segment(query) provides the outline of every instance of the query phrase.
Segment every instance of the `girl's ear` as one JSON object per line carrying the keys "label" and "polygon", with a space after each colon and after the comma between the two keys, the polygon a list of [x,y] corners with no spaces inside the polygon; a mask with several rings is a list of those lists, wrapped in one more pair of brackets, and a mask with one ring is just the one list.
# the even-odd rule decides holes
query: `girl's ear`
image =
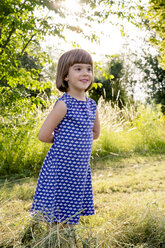
{"label": "girl's ear", "polygon": [[67,75],[64,80],[67,81],[68,81],[68,75]]}

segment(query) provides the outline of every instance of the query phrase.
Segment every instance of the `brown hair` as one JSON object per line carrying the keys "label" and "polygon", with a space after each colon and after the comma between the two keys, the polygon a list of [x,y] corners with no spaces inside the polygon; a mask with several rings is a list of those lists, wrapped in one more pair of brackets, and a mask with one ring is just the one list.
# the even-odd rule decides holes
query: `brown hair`
{"label": "brown hair", "polygon": [[[69,71],[69,68],[75,64],[79,63],[82,64],[90,64],[92,67],[92,71],[93,69],[93,61],[91,55],[86,51],[82,49],[73,49],[63,54],[59,59],[57,67],[56,84],[57,89],[58,89],[63,92],[66,92],[68,88],[68,82],[64,80],[67,76]],[[93,83],[92,81],[91,83],[87,89],[85,91],[89,90],[91,87]]]}

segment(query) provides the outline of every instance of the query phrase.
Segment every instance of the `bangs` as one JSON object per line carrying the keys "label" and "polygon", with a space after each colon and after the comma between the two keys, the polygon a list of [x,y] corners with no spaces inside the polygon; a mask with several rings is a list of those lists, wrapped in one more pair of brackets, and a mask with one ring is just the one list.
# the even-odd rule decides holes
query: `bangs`
{"label": "bangs", "polygon": [[69,55],[69,66],[73,66],[75,64],[90,64],[93,68],[93,62],[92,58],[90,54],[84,50],[80,49],[74,49]]}

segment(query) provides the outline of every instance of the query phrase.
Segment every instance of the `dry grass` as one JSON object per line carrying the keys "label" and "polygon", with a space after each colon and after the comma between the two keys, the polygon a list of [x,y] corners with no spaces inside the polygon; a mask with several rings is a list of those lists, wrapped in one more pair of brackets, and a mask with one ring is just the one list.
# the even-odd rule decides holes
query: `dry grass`
{"label": "dry grass", "polygon": [[[48,233],[45,224],[36,222],[30,218],[29,212],[31,205],[33,194],[29,194],[29,199],[27,196],[27,184],[34,192],[36,180],[28,179],[5,184],[0,193],[1,197],[0,220],[1,224],[0,229],[0,247],[59,247],[54,245],[60,244],[60,247],[109,247],[113,248],[126,247],[138,247],[157,248],[164,247],[165,241],[165,204],[164,200],[165,178],[164,166],[165,156],[161,155],[149,159],[141,157],[125,159],[122,160],[121,165],[117,162],[111,163],[110,159],[104,168],[100,169],[101,163],[93,172],[93,180],[94,196],[96,215],[89,217],[82,217],[79,226],[75,227],[76,245],[73,245],[73,239],[65,228],[61,233],[57,227],[51,228]],[[11,197],[9,200],[6,193],[7,191]]]}
{"label": "dry grass", "polygon": [[126,106],[121,109],[116,105],[112,106],[111,102],[107,103],[106,104],[101,98],[98,105],[98,107],[101,123],[101,135],[99,140],[95,141],[93,147],[93,158],[96,159],[97,157],[102,159],[103,158],[111,153],[117,156],[124,155],[128,156],[133,153],[137,153],[141,155],[149,153],[165,153],[165,118],[160,111],[160,106],[153,108],[150,106],[146,107],[143,105],[136,106],[134,105]]}
{"label": "dry grass", "polygon": [[[98,106],[102,129],[100,139],[94,142],[91,164],[92,168],[94,197],[96,214],[90,217],[82,217],[79,225],[75,227],[74,232],[67,229],[60,230],[58,226],[47,229],[46,224],[37,222],[30,217],[29,213],[37,180],[34,178],[13,179],[10,177],[9,181],[1,179],[0,198],[0,248],[4,247],[22,248],[29,247],[52,248],[56,247],[101,248],[107,247],[114,248],[165,248],[165,203],[164,199],[165,191],[165,137],[164,118],[158,109],[154,110],[149,107],[145,108],[144,106],[134,107],[136,106],[124,107],[121,111],[117,105],[112,107],[111,103],[104,103],[101,99]],[[31,156],[26,166],[27,170],[29,161],[35,161],[35,172],[39,169],[41,165],[37,164],[38,160],[35,148],[33,151],[35,130],[33,129],[32,142],[26,145],[27,151],[24,158]],[[43,150],[43,144],[40,149],[38,144],[37,151]],[[32,169],[34,165],[30,165]]]}

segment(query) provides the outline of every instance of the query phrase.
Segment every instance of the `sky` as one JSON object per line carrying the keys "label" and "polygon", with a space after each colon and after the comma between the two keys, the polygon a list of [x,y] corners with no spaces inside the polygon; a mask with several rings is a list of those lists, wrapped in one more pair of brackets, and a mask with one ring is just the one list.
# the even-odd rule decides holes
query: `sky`
{"label": "sky", "polygon": [[69,30],[65,30],[64,33],[65,37],[67,37],[67,41],[61,40],[57,37],[53,36],[52,37],[48,36],[45,43],[43,45],[44,47],[46,43],[46,45],[52,47],[58,47],[60,51],[61,48],[61,53],[73,48],[73,44],[79,44],[79,47],[89,51],[93,54],[93,58],[98,61],[102,57],[106,54],[112,55],[118,53],[122,47],[123,41],[120,31],[120,29],[114,26],[109,23],[102,23],[98,24],[97,22],[93,23],[92,29],[88,28],[83,19],[78,18],[78,13],[82,10],[78,0],[65,0],[65,6],[68,12],[68,14],[65,19],[60,18],[54,13],[50,11],[47,15],[53,17],[53,20],[58,21],[60,20],[61,23],[72,25],[79,26],[83,29],[84,33],[90,36],[92,32],[101,38],[98,42],[90,42],[90,40],[84,38],[80,33],[72,32]]}
{"label": "sky", "polygon": [[[84,33],[90,36],[92,32],[93,33],[100,37],[98,42],[92,42],[89,40],[84,38],[82,34],[65,30],[64,34],[67,39],[66,41],[58,38],[58,36],[48,36],[41,46],[45,47],[51,47],[52,58],[53,55],[56,61],[60,55],[65,52],[73,48],[73,43],[75,46],[79,45],[79,47],[84,49],[91,53],[94,61],[100,62],[104,63],[106,59],[105,55],[110,55],[119,54],[124,51],[124,44],[128,43],[126,47],[139,54],[141,54],[141,49],[145,47],[144,38],[147,33],[139,29],[132,24],[125,20],[119,21],[115,16],[109,18],[108,22],[98,24],[97,22],[93,22],[91,30],[85,23],[85,20],[79,18],[79,11],[81,11],[81,7],[78,0],[66,0],[63,2],[63,6],[67,11],[67,17],[64,19],[60,18],[52,11],[48,11],[46,14],[53,17],[53,22],[59,22],[66,24],[72,25],[79,26],[83,29]],[[137,84],[135,91],[135,99],[138,100],[144,101],[145,97],[144,91]],[[120,30],[120,26],[110,24],[109,20],[115,23],[119,23],[123,25],[126,33],[129,37],[125,36],[125,37],[122,36]],[[148,0],[142,0],[146,2]],[[45,13],[42,14],[45,15]]]}
{"label": "sky", "polygon": [[[130,44],[131,42],[134,47],[133,40],[135,40],[136,46],[140,51],[142,44],[141,45],[142,39],[146,34],[142,31],[138,29],[132,24],[126,20],[122,20],[116,19],[118,18],[114,16],[109,18],[109,20],[103,23],[93,22],[92,29],[88,28],[84,20],[78,17],[81,10],[81,5],[79,4],[79,0],[66,0],[62,2],[67,12],[66,18],[63,19],[57,16],[57,14],[51,11],[47,14],[53,17],[53,20],[66,24],[72,25],[79,26],[83,29],[84,33],[90,35],[93,33],[100,37],[100,41],[98,43],[94,42],[90,42],[89,40],[84,38],[83,35],[72,32],[69,30],[65,30],[63,34],[67,37],[67,41],[59,40],[59,38],[54,36],[51,37],[49,36],[46,41],[46,44],[51,47],[55,46],[56,47],[58,46],[61,52],[66,51],[72,48],[73,43],[77,44],[78,43],[80,47],[85,49],[89,51],[93,54],[94,59],[99,60],[106,54],[112,55],[120,52],[123,48],[123,46],[126,41],[126,37],[122,37],[120,30],[120,26],[110,24],[110,20],[114,23],[119,23],[124,26],[126,33],[129,34],[129,38]],[[144,3],[148,0],[143,0]]]}

